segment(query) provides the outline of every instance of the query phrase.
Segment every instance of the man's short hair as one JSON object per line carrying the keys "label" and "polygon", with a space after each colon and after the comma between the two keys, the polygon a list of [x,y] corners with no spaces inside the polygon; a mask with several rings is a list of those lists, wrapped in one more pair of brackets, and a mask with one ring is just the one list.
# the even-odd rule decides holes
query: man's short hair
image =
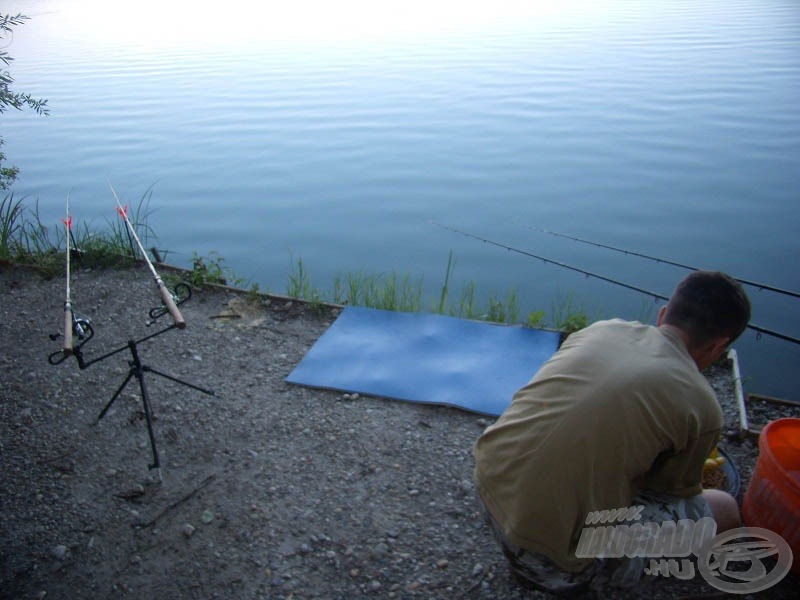
{"label": "man's short hair", "polygon": [[731,343],[744,331],[750,318],[751,310],[750,302],[741,284],[725,273],[709,271],[695,271],[679,283],[668,303],[663,322],[679,328],[688,334],[690,346],[697,347],[720,337],[728,337]]}

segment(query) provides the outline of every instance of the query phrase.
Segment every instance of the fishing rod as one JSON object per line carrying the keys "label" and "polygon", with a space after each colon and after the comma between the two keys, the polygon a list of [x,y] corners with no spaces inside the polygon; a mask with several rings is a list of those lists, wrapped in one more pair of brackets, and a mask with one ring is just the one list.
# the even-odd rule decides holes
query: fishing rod
{"label": "fishing rod", "polygon": [[[695,271],[701,270],[699,268],[658,257],[656,257],[633,251],[560,233],[549,230],[531,228],[536,231],[605,249],[626,254],[685,269]],[[735,280],[743,284],[758,288],[760,290],[765,290],[797,298],[800,298],[800,293],[789,290],[782,289],[777,287],[762,283],[734,277]]]}
{"label": "fishing rod", "polygon": [[66,214],[63,222],[65,226],[66,256],[66,287],[65,310],[65,318],[64,335],[63,352],[64,356],[70,356],[73,352],[73,315],[71,299],[70,274],[71,238],[71,227],[72,221],[69,208],[69,194],[66,200]]}
{"label": "fishing rod", "polygon": [[141,242],[134,228],[127,215],[127,206],[123,207],[110,181],[109,186],[117,204],[117,211],[123,219],[127,227],[128,231],[135,241],[140,251],[154,278],[164,306],[171,315],[176,326],[181,329],[186,327],[186,323],[177,306],[175,300],[156,270],[153,264],[148,257],[146,251]]}
{"label": "fishing rod", "polygon": [[[70,211],[68,194],[66,202],[66,212],[65,217],[62,221],[65,227],[65,255],[66,269],[64,329],[62,351],[54,353],[50,358],[50,363],[57,364],[80,350],[78,349],[93,336],[93,330],[88,319],[77,316],[73,310],[71,296],[71,255],[76,245],[72,231],[72,219]],[[81,343],[77,346],[73,343],[76,336]],[[51,335],[51,339],[57,339],[59,334]]]}
{"label": "fishing rod", "polygon": [[[670,297],[602,275],[552,259],[494,241],[453,227],[431,221],[429,222],[443,229],[486,243],[551,264],[570,270],[631,290],[648,295],[658,300],[668,301]],[[746,327],[758,333],[771,336],[800,345],[800,339],[750,323]]]}

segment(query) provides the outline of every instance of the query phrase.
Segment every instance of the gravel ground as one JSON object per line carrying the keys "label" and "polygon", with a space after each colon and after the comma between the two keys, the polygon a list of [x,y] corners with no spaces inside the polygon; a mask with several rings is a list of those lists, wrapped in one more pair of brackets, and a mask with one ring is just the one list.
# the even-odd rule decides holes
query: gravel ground
{"label": "gravel ground", "polygon": [[[144,365],[215,392],[211,396],[148,372],[145,376],[162,470],[147,468],[152,459],[139,385],[132,379],[99,423],[97,416],[127,376],[131,354],[127,343],[166,327],[169,316],[148,328],[146,314],[157,298],[149,272],[143,268],[73,273],[72,290],[75,311],[90,316],[95,335],[82,349],[87,362],[118,348],[122,351],[81,370],[73,357],[55,366],[47,358],[61,346],[49,337],[63,327],[63,279],[43,280],[31,271],[0,266],[0,597],[5,598],[486,598],[544,598],[548,595],[522,590],[509,578],[505,561],[480,518],[474,498],[472,444],[490,420],[454,409],[360,397],[290,385],[284,379],[338,314],[335,306],[314,310],[300,303],[214,288],[198,289],[181,310],[189,326],[136,344]],[[605,592],[602,597],[633,598],[693,597],[720,594],[697,577],[689,582],[659,577],[640,595]],[[728,432],[736,434],[738,419],[731,367],[727,361],[708,374],[725,408]],[[723,446],[740,468],[744,491],[757,454],[755,439],[732,437]],[[790,598],[800,579],[790,574],[769,596]],[[788,413],[785,406],[766,415],[769,419]]]}

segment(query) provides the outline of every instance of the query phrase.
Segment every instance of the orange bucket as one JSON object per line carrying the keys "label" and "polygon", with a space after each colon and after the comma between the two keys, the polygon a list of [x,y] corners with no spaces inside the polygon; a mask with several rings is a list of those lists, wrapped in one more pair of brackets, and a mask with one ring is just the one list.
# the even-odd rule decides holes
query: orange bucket
{"label": "orange bucket", "polygon": [[742,516],[746,526],[766,528],[780,535],[789,544],[794,557],[792,571],[800,574],[800,418],[783,418],[768,423],[761,432],[759,438],[759,456],[744,498],[742,509]]}

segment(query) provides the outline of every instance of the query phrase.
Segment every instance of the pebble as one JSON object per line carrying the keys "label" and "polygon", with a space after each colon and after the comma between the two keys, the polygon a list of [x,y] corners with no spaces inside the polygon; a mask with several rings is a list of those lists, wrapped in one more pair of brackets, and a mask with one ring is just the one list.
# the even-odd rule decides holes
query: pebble
{"label": "pebble", "polygon": [[201,521],[205,524],[209,524],[213,521],[215,517],[214,513],[210,510],[206,510],[202,513],[201,517]]}
{"label": "pebble", "polygon": [[437,568],[442,569],[446,569],[449,565],[449,561],[446,559],[439,559],[436,564]]}
{"label": "pebble", "polygon": [[193,535],[196,530],[195,527],[188,523],[183,525],[182,530],[183,535],[187,538],[189,538]]}
{"label": "pebble", "polygon": [[370,590],[374,592],[375,592],[379,591],[382,587],[382,585],[380,581],[376,580],[372,580],[369,585]]}
{"label": "pebble", "polygon": [[132,499],[140,497],[145,494],[145,490],[143,485],[139,484],[134,484],[134,485],[122,492],[116,495],[122,498],[128,499]]}
{"label": "pebble", "polygon": [[68,551],[67,546],[63,545],[57,545],[51,550],[52,556],[58,560],[64,560]]}

